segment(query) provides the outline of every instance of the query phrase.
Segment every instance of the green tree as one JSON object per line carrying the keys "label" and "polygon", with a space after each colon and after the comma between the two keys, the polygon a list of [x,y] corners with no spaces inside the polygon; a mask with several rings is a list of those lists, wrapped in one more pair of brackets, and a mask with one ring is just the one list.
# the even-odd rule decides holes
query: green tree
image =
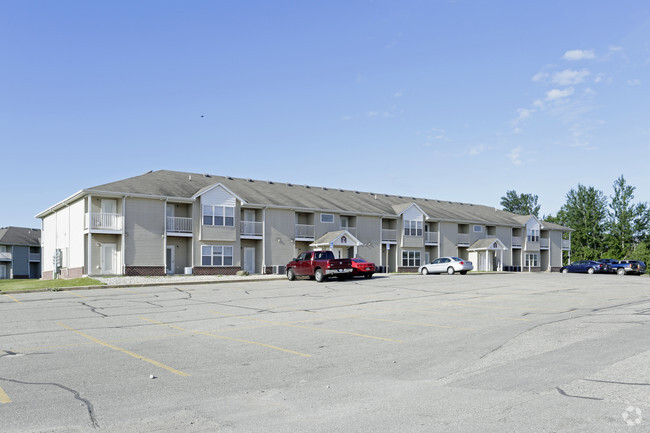
{"label": "green tree", "polygon": [[606,249],[605,237],[607,225],[607,198],[602,191],[579,184],[577,189],[572,189],[567,193],[566,202],[555,217],[555,221],[575,230],[571,235],[571,260],[601,259]]}
{"label": "green tree", "polygon": [[503,208],[503,210],[517,214],[524,215],[534,215],[539,218],[539,211],[542,205],[538,205],[538,196],[536,195],[523,193],[519,194],[514,190],[507,191],[505,196],[501,197],[501,201],[500,203]]}
{"label": "green tree", "polygon": [[621,259],[629,256],[634,250],[637,245],[647,237],[648,233],[648,224],[650,221],[650,211],[646,203],[641,203],[633,204],[635,187],[627,184],[622,174],[613,184],[614,194],[611,199],[608,222],[608,227],[609,231],[608,240],[609,254],[613,257]]}

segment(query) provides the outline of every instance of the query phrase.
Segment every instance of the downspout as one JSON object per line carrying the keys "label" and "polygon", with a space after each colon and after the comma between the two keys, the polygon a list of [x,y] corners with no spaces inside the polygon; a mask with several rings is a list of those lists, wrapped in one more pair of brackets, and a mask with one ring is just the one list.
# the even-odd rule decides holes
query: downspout
{"label": "downspout", "polygon": [[263,274],[266,274],[266,219],[266,211],[267,207],[266,206],[263,208],[262,235],[262,267],[261,269]]}
{"label": "downspout", "polygon": [[[167,229],[166,225],[167,219],[167,205],[168,199],[166,198],[164,199],[163,212],[163,256],[164,270],[164,274],[167,275],[168,264],[167,261]],[[172,269],[172,273],[176,270]]]}
{"label": "downspout", "polygon": [[125,223],[125,214],[126,200],[127,196],[125,195],[122,199],[122,219],[121,226],[122,224],[121,249],[122,275],[126,275],[126,266],[125,262],[126,252],[125,250],[126,246],[125,238],[126,234]]}
{"label": "downspout", "polygon": [[89,276],[91,275],[92,263],[92,235],[91,231],[92,219],[92,197],[89,193],[87,201],[88,211],[87,216],[88,214],[88,224],[87,222],[88,227],[87,250],[87,264],[86,275]]}

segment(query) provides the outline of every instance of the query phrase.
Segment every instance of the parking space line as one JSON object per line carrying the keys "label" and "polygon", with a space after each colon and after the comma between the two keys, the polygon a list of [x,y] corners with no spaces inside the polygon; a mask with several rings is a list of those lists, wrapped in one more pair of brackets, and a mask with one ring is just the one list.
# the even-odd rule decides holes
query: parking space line
{"label": "parking space line", "polygon": [[340,316],[327,314],[319,312],[314,311],[315,314],[322,315],[327,317],[338,318],[358,318],[364,320],[376,321],[392,323],[401,324],[420,326],[429,327],[433,327],[447,329],[452,329],[470,331],[476,331],[476,329],[472,328],[459,327],[453,326],[424,323],[406,321],[402,321],[378,318],[361,315]]}
{"label": "parking space line", "polygon": [[272,349],[305,357],[311,357],[312,355],[299,352],[288,349],[283,348],[276,346],[258,342],[247,340],[230,337],[203,331],[190,330],[170,324],[157,321],[139,316],[137,316],[141,319],[153,323],[170,327],[175,329],[192,333],[202,335],[213,337],[226,340],[233,341],[255,345],[264,347]]}
{"label": "parking space line", "polygon": [[2,388],[1,386],[0,388],[0,404],[4,404],[11,403],[12,401],[10,398]]}
{"label": "parking space line", "polygon": [[529,319],[519,318],[510,318],[498,316],[490,316],[492,315],[484,316],[478,316],[475,314],[471,314],[453,313],[442,311],[435,311],[423,309],[408,308],[406,309],[401,308],[399,309],[383,309],[379,308],[379,310],[390,312],[392,311],[415,312],[420,312],[432,314],[449,316],[460,317],[470,317],[474,318],[478,317],[512,321],[522,321],[529,322]]}
{"label": "parking space line", "polygon": [[58,322],[59,325],[100,345],[119,351],[135,358],[149,363],[173,373],[182,376],[189,376],[189,374],[175,369],[166,365],[151,359],[119,347],[113,345],[84,333],[68,326],[63,323]]}
{"label": "parking space line", "polygon": [[480,305],[463,303],[459,302],[447,302],[437,303],[433,301],[423,301],[421,302],[432,303],[438,305],[449,305],[470,307],[487,309],[506,310],[512,311],[516,308],[521,309],[527,311],[534,311],[557,312],[563,312],[567,310],[560,310],[542,309],[523,307],[508,307],[488,306],[484,306]]}
{"label": "parking space line", "polygon": [[65,293],[68,293],[81,298],[87,298],[87,297],[76,293],[72,291],[65,291]]}
{"label": "parking space line", "polygon": [[349,335],[365,338],[374,339],[385,341],[394,342],[402,342],[398,340],[382,337],[374,336],[363,334],[346,331],[341,331],[332,329],[315,327],[299,325],[294,324],[285,322],[277,322],[261,319],[242,316],[231,315],[220,313],[215,311],[211,311],[211,313],[222,316],[227,317],[232,317],[240,319],[244,319],[254,321],[258,321],[275,325],[291,327],[334,333]]}
{"label": "parking space line", "polygon": [[14,297],[8,294],[4,294],[4,296],[6,296],[13,300],[14,301],[18,303],[22,303],[21,301]]}
{"label": "parking space line", "polygon": [[138,294],[144,294],[146,293],[138,292],[133,290],[121,288],[114,288],[112,289],[116,290],[129,293]]}

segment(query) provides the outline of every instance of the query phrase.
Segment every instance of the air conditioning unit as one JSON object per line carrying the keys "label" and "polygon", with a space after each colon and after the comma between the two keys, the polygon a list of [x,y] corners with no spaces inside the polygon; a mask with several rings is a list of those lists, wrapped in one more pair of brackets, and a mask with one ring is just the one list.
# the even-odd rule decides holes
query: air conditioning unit
{"label": "air conditioning unit", "polygon": [[285,274],[285,265],[277,265],[273,266],[274,270],[274,274],[278,275],[282,275]]}

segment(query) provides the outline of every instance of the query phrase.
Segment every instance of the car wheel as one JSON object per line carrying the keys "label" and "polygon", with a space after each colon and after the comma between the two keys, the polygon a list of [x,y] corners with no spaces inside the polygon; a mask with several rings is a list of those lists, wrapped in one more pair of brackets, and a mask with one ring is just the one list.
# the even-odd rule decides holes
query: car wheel
{"label": "car wheel", "polygon": [[587,272],[589,273],[587,274],[594,274],[595,271],[594,268],[589,268]]}
{"label": "car wheel", "polygon": [[454,268],[450,266],[449,268],[448,266],[447,272],[449,275],[453,275],[455,273],[455,269]]}
{"label": "car wheel", "polygon": [[429,273],[428,269],[425,267],[423,267],[421,271],[421,274],[424,275],[428,275]]}
{"label": "car wheel", "polygon": [[569,272],[569,270],[565,268],[560,271],[564,274],[570,273]]}
{"label": "car wheel", "polygon": [[625,270],[623,268],[619,268],[617,271],[618,275],[625,275]]}
{"label": "car wheel", "polygon": [[290,268],[290,269],[287,270],[287,277],[289,281],[291,281],[295,280],[295,274],[294,270]]}
{"label": "car wheel", "polygon": [[325,277],[324,273],[323,273],[322,269],[316,269],[314,273],[315,280],[319,283],[324,281]]}

